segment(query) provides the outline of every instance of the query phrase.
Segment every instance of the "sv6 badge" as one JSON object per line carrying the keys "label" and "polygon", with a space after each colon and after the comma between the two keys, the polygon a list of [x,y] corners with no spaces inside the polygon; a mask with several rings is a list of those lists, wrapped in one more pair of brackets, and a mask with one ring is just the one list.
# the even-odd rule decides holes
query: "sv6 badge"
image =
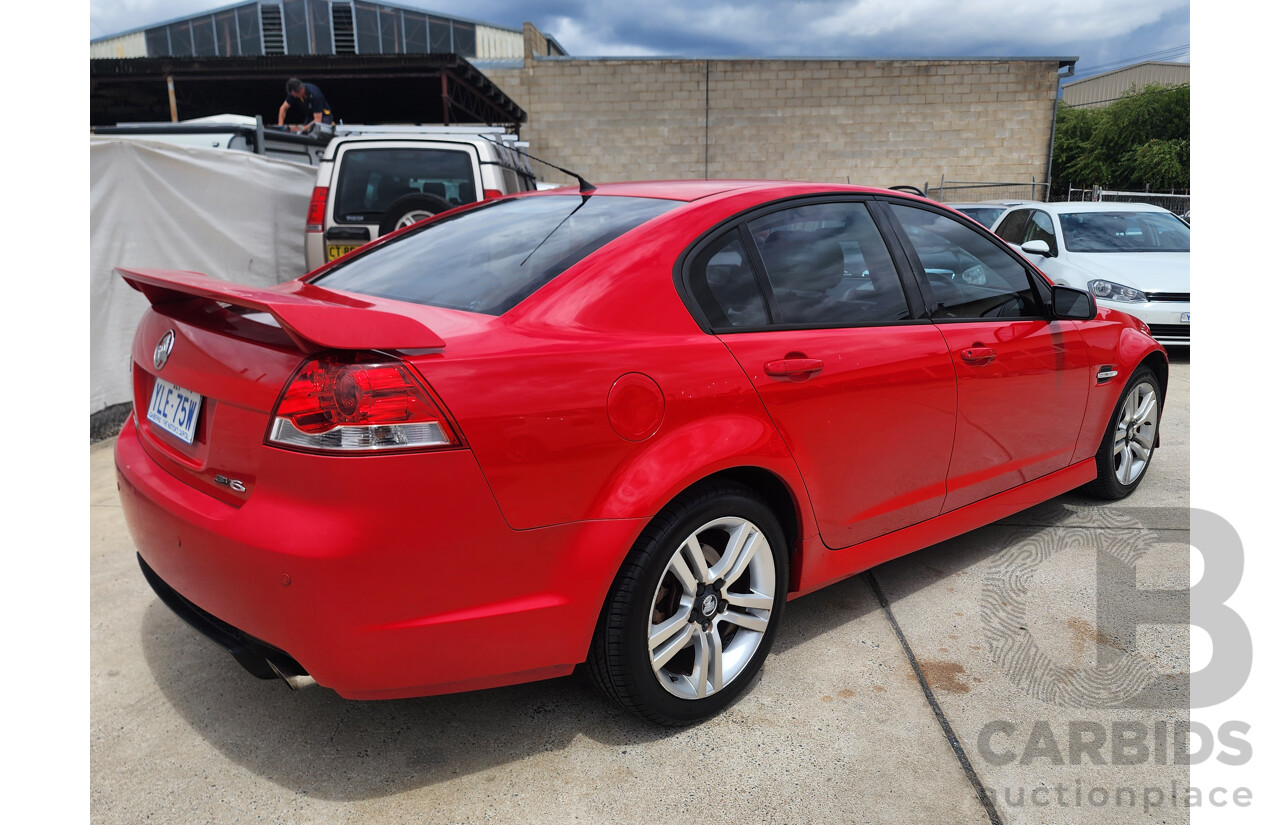
{"label": "sv6 badge", "polygon": [[214,477],[214,482],[220,485],[228,487],[234,491],[242,493],[246,491],[246,487],[242,481],[235,479],[230,479],[222,475],[218,475]]}

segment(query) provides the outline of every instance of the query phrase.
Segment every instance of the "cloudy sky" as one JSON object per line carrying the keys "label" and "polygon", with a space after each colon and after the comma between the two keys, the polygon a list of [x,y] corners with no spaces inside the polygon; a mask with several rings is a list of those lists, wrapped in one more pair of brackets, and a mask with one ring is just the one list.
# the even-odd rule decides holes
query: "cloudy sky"
{"label": "cloudy sky", "polygon": [[[1144,59],[1190,60],[1190,0],[1076,0],[1052,3],[1011,3],[1006,0],[747,0],[692,2],[681,0],[531,0],[516,3],[499,0],[399,0],[398,5],[418,7],[516,29],[528,20],[553,37],[572,55],[583,56],[678,55],[695,57],[806,56],[876,57],[1011,56],[1078,56],[1077,77]],[[90,0],[90,37],[95,38],[230,4],[233,0]]]}

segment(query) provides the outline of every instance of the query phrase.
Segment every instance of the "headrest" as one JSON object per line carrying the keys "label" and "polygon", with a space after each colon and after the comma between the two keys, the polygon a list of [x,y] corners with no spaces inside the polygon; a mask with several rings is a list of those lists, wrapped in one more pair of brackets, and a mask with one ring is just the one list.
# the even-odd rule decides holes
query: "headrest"
{"label": "headrest", "polygon": [[845,264],[843,252],[838,242],[830,238],[816,236],[813,232],[795,231],[774,231],[765,241],[762,254],[769,277],[775,289],[816,292],[824,292],[839,283],[843,277]]}

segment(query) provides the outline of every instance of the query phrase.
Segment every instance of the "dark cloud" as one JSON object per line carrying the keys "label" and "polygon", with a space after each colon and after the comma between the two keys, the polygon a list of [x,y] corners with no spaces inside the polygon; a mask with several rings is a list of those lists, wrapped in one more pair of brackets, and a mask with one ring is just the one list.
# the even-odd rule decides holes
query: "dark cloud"
{"label": "dark cloud", "polygon": [[[1190,43],[1190,0],[1074,0],[1070,3],[1020,4],[999,0],[811,0],[783,3],[766,0],[710,0],[698,3],[675,0],[534,0],[520,3],[486,0],[402,0],[400,5],[425,7],[436,11],[516,29],[526,20],[553,36],[572,54],[580,56],[666,55],[736,57],[815,57],[1080,56],[1080,71],[1150,55],[1167,58],[1169,49]],[[91,34],[96,37],[223,5],[212,0],[91,0]]]}
{"label": "dark cloud", "polygon": [[516,28],[526,19],[552,35],[575,56],[644,55],[807,57],[1080,56],[1080,69],[1153,54],[1163,58],[1171,48],[1189,45],[1190,9],[1188,0],[1077,0],[1068,4],[1014,4],[997,0],[816,0],[790,3],[715,0],[694,4],[672,0],[649,0],[645,2],[590,2],[586,0],[534,0],[514,6],[497,0],[447,1],[434,3],[435,8]]}

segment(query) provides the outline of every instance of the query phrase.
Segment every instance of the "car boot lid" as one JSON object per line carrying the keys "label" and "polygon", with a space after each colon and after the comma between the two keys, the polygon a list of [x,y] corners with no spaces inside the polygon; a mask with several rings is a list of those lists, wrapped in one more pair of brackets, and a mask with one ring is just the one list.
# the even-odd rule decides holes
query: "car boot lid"
{"label": "car boot lid", "polygon": [[196,272],[172,270],[117,268],[118,272],[130,286],[142,293],[154,308],[180,301],[205,300],[268,313],[305,353],[325,349],[432,349],[446,346],[442,338],[416,318],[394,311],[393,307],[298,281],[292,281],[275,288],[260,288],[224,281]]}

